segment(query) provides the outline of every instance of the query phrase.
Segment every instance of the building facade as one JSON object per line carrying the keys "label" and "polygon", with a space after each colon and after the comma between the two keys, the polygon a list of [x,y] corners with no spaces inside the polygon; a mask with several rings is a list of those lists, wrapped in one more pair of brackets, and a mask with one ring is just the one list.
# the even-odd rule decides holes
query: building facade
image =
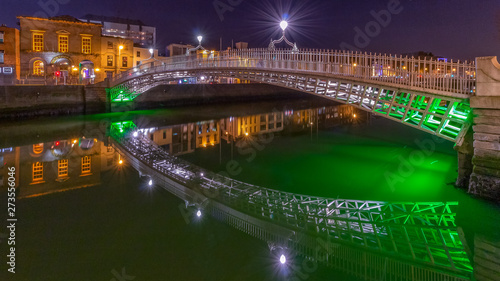
{"label": "building facade", "polygon": [[101,24],[86,23],[69,16],[64,16],[48,18],[40,18],[20,16],[20,36],[21,80],[43,79],[48,84],[60,84],[68,82],[72,83],[77,82],[84,84],[102,80],[105,76],[99,72],[101,65]]}
{"label": "building facade", "polygon": [[118,74],[134,66],[134,55],[133,53],[134,49],[132,40],[117,37],[105,36],[101,36],[101,72],[107,78],[109,78],[116,74]]}
{"label": "building facade", "polygon": [[18,29],[6,27],[4,24],[0,28],[0,85],[4,85],[15,84],[20,77],[20,34]]}
{"label": "building facade", "polygon": [[146,26],[142,21],[138,20],[123,19],[123,18],[92,15],[86,15],[79,20],[86,22],[98,24],[102,25],[102,35],[107,36],[118,37],[124,39],[131,39],[135,45],[144,48],[154,48],[156,45],[156,28],[151,26]]}

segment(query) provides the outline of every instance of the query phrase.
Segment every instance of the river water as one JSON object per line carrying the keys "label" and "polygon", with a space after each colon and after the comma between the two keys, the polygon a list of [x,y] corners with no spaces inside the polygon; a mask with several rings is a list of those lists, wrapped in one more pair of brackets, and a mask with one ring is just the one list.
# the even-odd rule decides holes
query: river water
{"label": "river water", "polygon": [[[194,223],[186,223],[179,209],[183,202],[157,186],[150,187],[109,144],[109,129],[116,122],[131,122],[146,132],[146,136],[172,154],[211,171],[226,173],[233,178],[253,184],[289,192],[323,197],[381,201],[459,201],[456,223],[464,232],[464,240],[474,255],[475,244],[499,245],[499,210],[497,206],[471,197],[453,186],[457,175],[457,156],[452,143],[407,126],[375,116],[346,105],[341,105],[315,98],[301,97],[288,101],[271,101],[213,105],[60,118],[41,118],[37,120],[3,123],[0,129],[1,190],[2,202],[7,202],[8,169],[15,166],[16,198],[16,274],[7,274],[6,262],[2,262],[2,280],[119,280],[118,276],[128,276],[126,280],[358,280],[349,274],[321,266],[297,279],[284,275],[265,242],[257,240],[207,216]],[[8,253],[6,228],[1,228],[1,253]],[[2,208],[1,221],[6,222],[6,208]],[[479,259],[471,265],[481,267],[483,260]]]}

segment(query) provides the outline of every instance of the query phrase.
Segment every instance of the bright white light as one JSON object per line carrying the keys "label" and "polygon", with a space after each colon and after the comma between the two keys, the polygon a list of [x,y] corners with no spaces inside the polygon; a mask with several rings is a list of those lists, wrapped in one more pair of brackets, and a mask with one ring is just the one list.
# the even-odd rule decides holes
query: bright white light
{"label": "bright white light", "polygon": [[283,31],[285,31],[285,30],[288,26],[288,22],[284,20],[280,22],[280,26]]}
{"label": "bright white light", "polygon": [[205,78],[203,75],[201,78],[202,81],[206,79]]}
{"label": "bright white light", "polygon": [[198,40],[201,45],[201,42],[203,38],[201,35],[197,37]]}
{"label": "bright white light", "polygon": [[198,218],[199,217],[201,216],[201,212],[199,209],[196,214]]}
{"label": "bright white light", "polygon": [[204,173],[199,174],[201,175],[202,178],[204,175]]}
{"label": "bright white light", "polygon": [[281,255],[280,259],[280,263],[283,264],[287,263],[286,262],[286,257],[283,255]]}
{"label": "bright white light", "polygon": [[148,185],[151,186],[153,185],[153,181],[151,180],[149,180]]}
{"label": "bright white light", "polygon": [[138,132],[137,131],[133,133],[133,137],[137,137],[138,136]]}
{"label": "bright white light", "polygon": [[149,49],[150,54],[153,54],[154,50],[153,49]]}

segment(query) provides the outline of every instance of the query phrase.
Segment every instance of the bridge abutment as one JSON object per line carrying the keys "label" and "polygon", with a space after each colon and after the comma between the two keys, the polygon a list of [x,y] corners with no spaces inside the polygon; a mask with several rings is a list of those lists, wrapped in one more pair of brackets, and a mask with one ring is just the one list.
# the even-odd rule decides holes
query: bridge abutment
{"label": "bridge abutment", "polygon": [[472,158],[473,170],[470,179],[468,192],[484,198],[493,200],[500,201],[500,65],[495,57],[482,57],[476,59],[476,77],[477,81],[476,88],[476,95],[470,99],[471,106],[474,115],[473,122],[473,143],[474,153]]}

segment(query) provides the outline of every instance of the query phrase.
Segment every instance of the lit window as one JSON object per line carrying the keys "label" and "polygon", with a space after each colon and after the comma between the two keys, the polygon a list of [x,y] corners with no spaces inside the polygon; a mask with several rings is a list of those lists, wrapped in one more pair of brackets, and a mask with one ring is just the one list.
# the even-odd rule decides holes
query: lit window
{"label": "lit window", "polygon": [[33,169],[32,173],[33,177],[33,182],[43,181],[43,164],[40,162],[35,162],[37,163],[33,163]]}
{"label": "lit window", "polygon": [[82,37],[82,53],[86,54],[90,54],[91,52],[91,38],[89,37]]}
{"label": "lit window", "polygon": [[4,31],[0,31],[0,43],[3,43],[4,41]]}
{"label": "lit window", "polygon": [[42,61],[38,60],[35,60],[33,64],[33,75],[41,76],[44,75],[44,63]]}
{"label": "lit window", "polygon": [[125,55],[123,58],[122,56],[122,67],[128,67],[128,59]]}
{"label": "lit window", "polygon": [[41,33],[33,33],[33,51],[39,52],[43,51],[44,40],[43,36],[45,36]]}
{"label": "lit window", "polygon": [[4,63],[4,50],[0,50],[0,63]]}
{"label": "lit window", "polygon": [[68,175],[68,159],[63,159],[58,161],[58,177],[60,178],[69,176]]}
{"label": "lit window", "polygon": [[107,66],[109,67],[113,66],[113,57],[112,55],[108,55],[107,58]]}
{"label": "lit window", "polygon": [[84,156],[82,159],[82,169],[81,167],[82,174],[87,174],[91,172],[91,157],[89,156]]}
{"label": "lit window", "polygon": [[68,52],[69,47],[68,42],[69,42],[68,37],[69,36],[64,35],[60,35],[59,38],[59,52]]}

